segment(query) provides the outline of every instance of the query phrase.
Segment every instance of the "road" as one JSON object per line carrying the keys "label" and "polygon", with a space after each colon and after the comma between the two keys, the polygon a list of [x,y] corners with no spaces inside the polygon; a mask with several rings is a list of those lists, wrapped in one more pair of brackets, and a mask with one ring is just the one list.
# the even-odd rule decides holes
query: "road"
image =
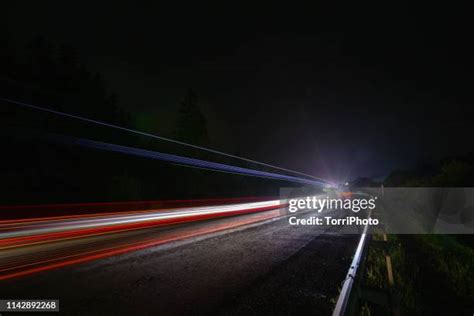
{"label": "road", "polygon": [[[91,261],[77,262],[73,265],[66,264],[59,269],[42,271],[0,281],[0,298],[59,298],[62,314],[82,315],[101,314],[129,315],[134,314],[164,314],[215,313],[224,314],[273,312],[278,314],[296,312],[309,309],[320,315],[330,314],[337,296],[339,287],[345,276],[359,236],[337,234],[315,226],[291,226],[278,209],[256,213],[163,227],[148,227],[143,229],[62,241],[52,244],[29,245],[22,248],[3,249],[0,263],[6,266],[13,257],[15,264],[9,268],[17,269],[20,260],[37,262],[39,257],[49,258],[54,254],[61,253],[60,249],[74,250],[82,254],[101,245],[102,249],[145,241],[156,242],[130,252],[125,252]],[[299,215],[306,218],[313,214],[307,212]],[[41,251],[30,251],[35,247],[40,247]]]}

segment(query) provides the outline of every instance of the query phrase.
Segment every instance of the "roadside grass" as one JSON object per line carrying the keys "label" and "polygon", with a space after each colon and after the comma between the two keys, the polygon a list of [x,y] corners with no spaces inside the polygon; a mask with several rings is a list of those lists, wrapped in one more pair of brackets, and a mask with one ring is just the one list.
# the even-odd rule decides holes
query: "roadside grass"
{"label": "roadside grass", "polygon": [[[447,235],[389,235],[386,248],[373,246],[377,241],[382,239],[380,234],[374,234],[370,243],[365,272],[364,287],[391,293],[391,302],[397,304],[402,315],[431,315],[446,314],[459,315],[464,314],[471,315],[474,311],[474,250],[459,241],[455,236]],[[359,315],[385,315],[387,310],[368,301],[362,301]],[[388,288],[387,271],[385,255],[390,255],[392,263],[394,278],[394,286],[390,292]]]}

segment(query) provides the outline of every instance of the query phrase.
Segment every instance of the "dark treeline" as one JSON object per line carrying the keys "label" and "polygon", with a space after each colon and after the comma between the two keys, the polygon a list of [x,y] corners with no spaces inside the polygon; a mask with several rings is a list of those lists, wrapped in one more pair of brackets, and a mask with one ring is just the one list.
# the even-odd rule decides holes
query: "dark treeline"
{"label": "dark treeline", "polygon": [[118,99],[116,94],[107,91],[105,82],[100,73],[91,71],[81,60],[77,50],[68,44],[57,44],[50,41],[41,36],[37,36],[22,45],[16,46],[9,38],[7,34],[3,34],[0,61],[0,88],[1,96],[48,107],[53,109],[114,123],[126,125],[130,120],[129,116],[118,107]]}
{"label": "dark treeline", "polygon": [[201,111],[199,107],[199,100],[197,94],[193,89],[189,89],[183,100],[181,101],[178,112],[178,117],[176,125],[175,138],[184,142],[204,146],[209,146],[210,144],[206,119]]}
{"label": "dark treeline", "polygon": [[420,164],[415,168],[411,170],[400,170],[392,172],[385,180],[384,183],[386,186],[401,187],[470,187],[474,185],[474,152],[459,156],[448,157],[440,161],[438,165]]}
{"label": "dark treeline", "polygon": [[474,152],[463,155],[444,158],[436,164],[430,163],[420,163],[411,169],[401,170],[394,170],[382,181],[373,179],[368,177],[359,177],[351,182],[351,186],[356,187],[380,187],[382,184],[387,187],[470,187],[474,186]]}
{"label": "dark treeline", "polygon": [[[295,186],[289,183],[189,168],[132,156],[83,148],[71,145],[53,143],[47,139],[50,134],[66,135],[210,160],[224,163],[243,164],[233,159],[220,157],[200,151],[116,130],[17,106],[0,100],[0,117],[2,153],[0,204],[23,204],[114,201],[252,196],[278,196],[280,187]],[[107,90],[107,85],[102,76],[87,67],[74,47],[64,44],[57,44],[39,36],[22,45],[16,45],[0,30],[0,40],[4,49],[0,50],[0,97],[11,99],[132,128],[130,115],[120,110],[117,95]],[[197,93],[190,89],[177,106],[178,118],[175,125],[175,136],[178,140],[204,146],[210,146],[206,120],[201,110]],[[248,164],[243,167],[257,168]]]}

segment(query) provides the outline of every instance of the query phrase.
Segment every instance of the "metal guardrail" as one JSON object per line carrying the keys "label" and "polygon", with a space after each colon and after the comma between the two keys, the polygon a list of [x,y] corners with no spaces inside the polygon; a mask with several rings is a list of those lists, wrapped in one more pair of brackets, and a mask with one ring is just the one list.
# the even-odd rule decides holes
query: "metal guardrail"
{"label": "metal guardrail", "polygon": [[354,307],[351,303],[355,300],[353,288],[356,280],[356,276],[359,276],[361,272],[357,271],[364,261],[367,247],[367,243],[366,242],[368,238],[367,236],[368,224],[364,228],[364,229],[358,244],[355,254],[344,282],[340,293],[334,310],[332,315],[337,316],[350,314],[350,310]]}

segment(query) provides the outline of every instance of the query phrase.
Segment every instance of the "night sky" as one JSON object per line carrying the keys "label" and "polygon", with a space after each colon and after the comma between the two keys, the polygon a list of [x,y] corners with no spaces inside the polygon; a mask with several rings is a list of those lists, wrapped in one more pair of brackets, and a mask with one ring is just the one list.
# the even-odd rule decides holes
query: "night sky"
{"label": "night sky", "polygon": [[151,131],[166,136],[171,133],[179,102],[189,87],[195,89],[201,99],[203,111],[208,120],[212,147],[233,154],[237,152],[246,157],[343,182],[358,176],[383,177],[393,169],[408,168],[422,162],[434,162],[442,158],[472,151],[473,119],[473,69],[472,26],[465,8],[397,7],[395,1],[392,5],[363,7],[342,5],[338,7],[302,6],[292,2],[279,6],[274,4],[244,5],[237,2],[222,2],[215,4],[176,2],[171,6],[154,2],[138,7],[134,2],[124,5],[113,2],[19,1],[3,12],[8,29],[19,45],[38,33],[53,41],[67,43],[76,47],[87,64],[104,75],[110,89],[118,94],[121,107],[132,113],[135,120],[152,117]]}

